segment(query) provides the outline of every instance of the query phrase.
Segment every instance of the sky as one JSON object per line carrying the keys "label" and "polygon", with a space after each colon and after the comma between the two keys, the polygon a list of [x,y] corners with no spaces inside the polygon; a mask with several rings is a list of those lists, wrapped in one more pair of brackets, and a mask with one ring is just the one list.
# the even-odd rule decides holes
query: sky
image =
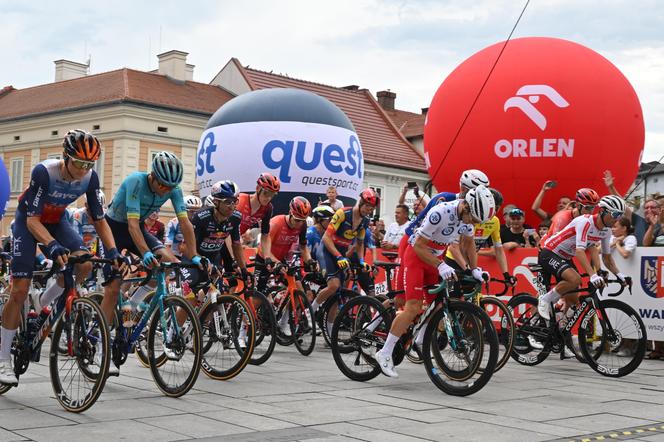
{"label": "sky", "polygon": [[[409,1],[375,0],[295,1],[178,1],[142,2],[119,0],[103,5],[99,2],[79,1],[47,1],[13,2],[0,0],[0,38],[3,60],[0,76],[0,87],[10,85],[21,88],[52,82],[54,78],[54,60],[63,59],[84,62],[90,57],[90,74],[126,67],[143,70],[157,69],[157,53],[175,49],[189,52],[187,62],[195,65],[194,80],[208,83],[232,56],[250,67],[335,86],[358,85],[374,93],[387,89],[397,93],[396,108],[416,112],[428,106],[437,88],[453,69],[477,51],[507,38],[526,1],[418,0]],[[644,114],[646,131],[644,161],[659,160],[664,154],[664,1],[573,0],[531,0],[512,38],[531,36],[545,36],[569,39],[593,49],[614,63],[630,81],[640,99]]]}

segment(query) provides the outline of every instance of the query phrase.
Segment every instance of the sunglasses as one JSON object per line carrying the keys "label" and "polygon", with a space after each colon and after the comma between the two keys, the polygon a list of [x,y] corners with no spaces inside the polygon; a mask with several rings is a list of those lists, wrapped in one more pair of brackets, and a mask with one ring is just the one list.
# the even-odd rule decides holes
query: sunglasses
{"label": "sunglasses", "polygon": [[292,219],[297,222],[306,222],[306,219],[296,217],[292,215],[291,214]]}
{"label": "sunglasses", "polygon": [[75,159],[70,157],[70,159],[72,163],[76,168],[84,170],[89,170],[93,168],[96,162],[92,161],[87,161]]}
{"label": "sunglasses", "polygon": [[226,198],[222,199],[218,198],[215,198],[215,200],[220,202],[225,205],[228,206],[236,205],[238,201],[236,198]]}
{"label": "sunglasses", "polygon": [[611,217],[611,218],[616,219],[620,218],[623,216],[624,212],[616,211],[607,211],[607,213],[609,213]]}

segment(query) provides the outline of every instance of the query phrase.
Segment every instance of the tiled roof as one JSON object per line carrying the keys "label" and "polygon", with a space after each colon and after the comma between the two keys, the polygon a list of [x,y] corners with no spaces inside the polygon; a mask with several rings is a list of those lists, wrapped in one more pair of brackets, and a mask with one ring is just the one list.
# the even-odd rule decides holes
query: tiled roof
{"label": "tiled roof", "polygon": [[22,89],[5,88],[0,91],[0,120],[9,119],[50,112],[67,110],[106,103],[119,102],[136,102],[185,111],[212,114],[224,103],[233,98],[231,93],[219,87],[191,81],[181,82],[170,79],[163,75],[124,68],[118,70]]}
{"label": "tiled roof", "polygon": [[252,68],[243,67],[234,59],[235,63],[239,68],[253,90],[271,88],[295,88],[309,91],[317,94],[329,100],[340,108],[350,118],[361,142],[365,160],[369,163],[409,169],[425,172],[426,168],[424,160],[398,130],[367,89],[351,90],[315,83],[257,70]]}
{"label": "tiled roof", "polygon": [[423,136],[424,130],[425,115],[396,109],[391,111],[387,110],[385,112],[390,118],[394,124],[406,138],[419,136]]}

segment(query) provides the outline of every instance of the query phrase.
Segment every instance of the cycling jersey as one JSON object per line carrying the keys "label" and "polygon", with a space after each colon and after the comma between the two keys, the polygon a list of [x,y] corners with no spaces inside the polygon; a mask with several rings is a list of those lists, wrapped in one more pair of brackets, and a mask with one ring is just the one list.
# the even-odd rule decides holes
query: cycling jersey
{"label": "cycling jersey", "polygon": [[405,232],[407,236],[412,236],[413,232],[422,224],[426,216],[431,209],[438,204],[444,202],[448,202],[453,201],[459,198],[459,195],[455,193],[445,192],[441,192],[433,197],[422,211],[410,222],[406,228]]}
{"label": "cycling jersey", "polygon": [[561,210],[555,213],[551,219],[551,224],[546,234],[542,237],[540,242],[543,244],[547,239],[560,231],[568,225],[574,218],[572,208],[567,210]]}
{"label": "cycling jersey", "polygon": [[82,239],[85,246],[94,254],[96,254],[96,241],[98,237],[97,232],[93,223],[88,214],[87,209],[83,207],[76,210],[73,215],[73,226]]}
{"label": "cycling jersey", "polygon": [[178,218],[177,217],[170,220],[167,225],[166,229],[165,240],[165,244],[167,247],[170,246],[172,252],[177,256],[181,256],[180,247],[184,240],[184,236],[181,231]]}
{"label": "cycling jersey", "polygon": [[152,225],[148,225],[148,223],[144,222],[146,230],[152,235],[158,239],[163,242],[165,239],[165,226],[161,221],[157,219]]}
{"label": "cycling jersey", "polygon": [[126,223],[129,218],[133,218],[137,219],[142,223],[147,219],[150,214],[160,209],[165,202],[170,199],[177,216],[186,216],[186,208],[181,188],[178,186],[161,196],[151,190],[149,185],[147,172],[135,172],[126,177],[115,194],[107,212],[108,217],[118,222]]}
{"label": "cycling jersey", "polygon": [[543,245],[543,248],[549,250],[558,255],[566,259],[572,259],[575,255],[577,249],[585,249],[591,245],[601,244],[601,254],[610,254],[610,239],[611,231],[607,226],[601,227],[597,225],[600,220],[599,215],[595,215],[582,215],[573,219],[565,228],[556,234],[548,238]]}
{"label": "cycling jersey", "polygon": [[315,251],[319,244],[321,243],[322,235],[315,226],[309,226],[306,233],[307,244],[313,256],[316,252]]}
{"label": "cycling jersey", "polygon": [[332,238],[337,249],[343,254],[355,239],[364,241],[366,230],[369,224],[369,217],[363,217],[355,229],[353,227],[353,207],[347,207],[337,210],[325,232]]}
{"label": "cycling jersey", "polygon": [[270,220],[272,216],[272,205],[270,202],[265,206],[260,206],[252,215],[251,210],[250,195],[242,192],[239,196],[236,210],[240,212],[242,216],[242,222],[240,226],[240,233],[243,234],[249,229],[259,224],[261,228],[261,234],[267,234],[270,230]]}
{"label": "cycling jersey", "polygon": [[415,231],[409,242],[412,247],[419,236],[428,240],[428,246],[430,250],[434,255],[439,256],[446,250],[448,245],[459,242],[460,235],[473,237],[474,229],[472,225],[463,223],[458,214],[458,206],[462,200],[454,200],[456,201],[442,203],[434,207],[430,210],[421,226]]}
{"label": "cycling jersey", "polygon": [[[491,219],[483,223],[474,225],[474,237],[475,245],[477,250],[493,245],[494,246],[502,247],[500,232],[500,222],[496,215],[491,218]],[[451,251],[447,250],[445,257],[454,260]]]}
{"label": "cycling jersey", "polygon": [[291,249],[297,244],[301,246],[306,246],[306,232],[307,228],[304,222],[300,227],[292,228],[288,225],[287,219],[287,215],[277,215],[270,222],[271,254],[280,261],[283,261],[288,255]]}
{"label": "cycling jersey", "polygon": [[87,202],[94,220],[103,220],[104,213],[99,198],[99,180],[95,170],[90,170],[81,180],[67,181],[63,179],[60,168],[61,160],[55,159],[48,159],[36,165],[32,171],[30,185],[19,197],[17,210],[29,217],[38,216],[42,224],[56,224],[60,222],[68,206],[82,195],[86,194]]}
{"label": "cycling jersey", "polygon": [[220,222],[217,221],[214,216],[214,208],[209,207],[196,212],[192,217],[191,222],[194,228],[198,253],[216,262],[215,258],[225,246],[225,240],[229,235],[234,243],[240,243],[240,236],[239,227],[241,223],[242,215],[238,211],[234,211],[228,218]]}

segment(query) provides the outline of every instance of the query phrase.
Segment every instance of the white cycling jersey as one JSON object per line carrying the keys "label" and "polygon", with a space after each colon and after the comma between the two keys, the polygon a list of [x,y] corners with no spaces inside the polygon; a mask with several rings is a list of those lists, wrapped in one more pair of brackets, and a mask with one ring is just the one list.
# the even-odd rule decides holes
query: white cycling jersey
{"label": "white cycling jersey", "polygon": [[425,219],[410,238],[409,242],[412,246],[420,235],[429,241],[428,246],[434,255],[441,256],[450,244],[458,243],[461,236],[466,236],[473,237],[474,231],[473,225],[464,223],[458,216],[458,206],[463,200],[455,200],[451,202],[441,203],[431,208]]}
{"label": "white cycling jersey", "polygon": [[582,215],[575,218],[563,229],[557,233],[546,239],[542,247],[566,259],[572,259],[576,253],[576,249],[585,249],[591,245],[601,244],[601,254],[610,254],[610,241],[611,231],[607,226],[599,227],[598,225],[601,221],[598,214],[594,215]]}

